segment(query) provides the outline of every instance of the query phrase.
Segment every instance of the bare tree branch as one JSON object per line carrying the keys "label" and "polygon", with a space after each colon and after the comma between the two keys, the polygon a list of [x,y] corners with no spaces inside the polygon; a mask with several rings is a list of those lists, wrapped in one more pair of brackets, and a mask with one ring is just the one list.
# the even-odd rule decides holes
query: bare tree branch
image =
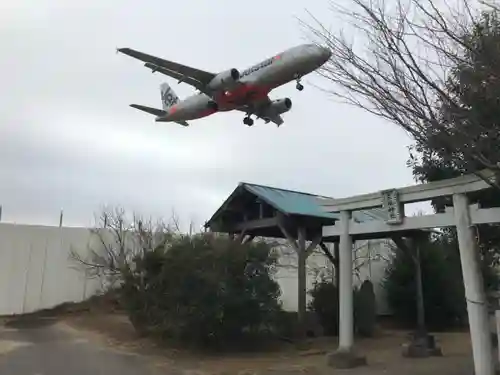
{"label": "bare tree branch", "polygon": [[[459,89],[451,89],[456,82],[465,82],[465,77],[456,78],[456,68],[470,65],[470,56],[478,51],[477,42],[469,37],[472,31],[478,33],[481,41],[483,31],[478,26],[488,10],[499,10],[496,2],[460,0],[451,3],[445,0],[438,4],[432,0],[396,0],[387,3],[383,0],[352,0],[351,6],[345,7],[332,3],[332,9],[349,24],[352,42],[341,28],[336,34],[329,31],[318,18],[309,13],[312,23],[299,20],[311,39],[332,50],[332,57],[318,72],[329,85],[322,90],[343,102],[358,107],[398,125],[411,135],[423,150],[459,164],[470,173],[486,167],[500,172],[498,154],[492,153],[484,141],[485,133],[491,130],[464,105]],[[490,79],[500,79],[500,56],[492,51],[487,62],[492,68]],[[468,126],[457,126],[457,119],[467,119]]]}
{"label": "bare tree branch", "polygon": [[180,235],[179,230],[178,220],[173,220],[171,225],[167,225],[161,220],[144,219],[137,214],[133,214],[131,219],[128,219],[125,210],[120,207],[110,209],[105,207],[96,221],[96,227],[90,229],[90,239],[87,249],[79,249],[71,248],[69,257],[78,267],[84,269],[87,277],[97,277],[103,279],[108,288],[112,288],[122,281],[123,277],[134,270],[134,262],[138,256],[143,256],[145,252],[152,251],[159,248],[165,248],[174,235]]}

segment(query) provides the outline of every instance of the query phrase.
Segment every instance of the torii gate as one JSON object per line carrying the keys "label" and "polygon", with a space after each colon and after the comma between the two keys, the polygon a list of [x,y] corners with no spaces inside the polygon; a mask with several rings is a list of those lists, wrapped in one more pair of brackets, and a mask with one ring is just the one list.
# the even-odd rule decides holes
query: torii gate
{"label": "torii gate", "polygon": [[[339,261],[340,269],[339,301],[340,306],[339,329],[339,349],[330,355],[329,360],[334,362],[336,358],[350,359],[357,363],[353,343],[353,295],[352,252],[353,242],[357,239],[388,237],[396,232],[430,228],[456,226],[461,260],[472,346],[475,375],[494,375],[494,364],[488,319],[487,303],[479,261],[479,254],[473,226],[477,224],[500,223],[500,208],[481,208],[477,205],[469,205],[467,194],[491,188],[491,184],[496,178],[494,172],[486,170],[478,173],[440,181],[339,199],[320,199],[320,203],[327,212],[340,212],[340,221],[334,225],[323,227],[323,238],[340,237]],[[404,204],[425,201],[444,196],[453,196],[453,207],[447,207],[445,213],[411,217],[404,217]],[[382,206],[388,214],[388,219],[359,223],[354,222],[351,218],[352,212]]]}

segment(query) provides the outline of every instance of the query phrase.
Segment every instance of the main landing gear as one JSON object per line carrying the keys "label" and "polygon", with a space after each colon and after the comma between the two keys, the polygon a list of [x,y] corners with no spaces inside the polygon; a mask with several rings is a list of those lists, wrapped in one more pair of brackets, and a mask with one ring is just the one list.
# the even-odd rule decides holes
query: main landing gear
{"label": "main landing gear", "polygon": [[248,114],[245,118],[244,116],[243,123],[248,126],[252,126],[254,123],[254,121]]}

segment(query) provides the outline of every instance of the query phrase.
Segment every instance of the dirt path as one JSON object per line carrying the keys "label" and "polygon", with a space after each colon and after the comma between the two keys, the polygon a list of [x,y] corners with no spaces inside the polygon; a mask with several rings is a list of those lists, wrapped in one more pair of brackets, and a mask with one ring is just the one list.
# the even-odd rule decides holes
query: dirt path
{"label": "dirt path", "polygon": [[151,366],[140,356],[114,350],[108,347],[97,344],[83,335],[68,329],[66,325],[49,319],[38,319],[0,327],[0,373],[16,375],[95,375],[99,374],[116,375],[138,375],[169,374],[169,372],[161,371]]}

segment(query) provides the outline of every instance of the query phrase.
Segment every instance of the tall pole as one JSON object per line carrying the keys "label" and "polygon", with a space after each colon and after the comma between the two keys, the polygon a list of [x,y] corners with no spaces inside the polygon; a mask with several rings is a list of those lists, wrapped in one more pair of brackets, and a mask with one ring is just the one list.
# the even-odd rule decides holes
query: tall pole
{"label": "tall pole", "polygon": [[417,320],[418,330],[417,334],[421,337],[425,337],[427,333],[426,334],[425,317],[425,312],[423,291],[422,274],[421,269],[420,246],[421,245],[419,241],[415,240],[414,242],[415,250],[415,256],[414,260],[415,266],[416,286],[417,296]]}
{"label": "tall pole", "polygon": [[340,211],[340,224],[342,228],[342,233],[340,237],[339,256],[339,267],[340,271],[339,280],[339,303],[340,307],[339,322],[339,351],[350,352],[353,347],[353,278],[352,265],[353,261],[352,246],[352,238],[349,232],[349,225],[352,214],[348,211]]}
{"label": "tall pole", "polygon": [[464,194],[454,194],[453,199],[455,222],[457,229],[457,233],[465,291],[473,356],[474,362],[475,375],[494,375],[494,367],[492,347],[488,318],[487,302],[479,260],[479,253],[473,227],[471,222],[468,197]]}

